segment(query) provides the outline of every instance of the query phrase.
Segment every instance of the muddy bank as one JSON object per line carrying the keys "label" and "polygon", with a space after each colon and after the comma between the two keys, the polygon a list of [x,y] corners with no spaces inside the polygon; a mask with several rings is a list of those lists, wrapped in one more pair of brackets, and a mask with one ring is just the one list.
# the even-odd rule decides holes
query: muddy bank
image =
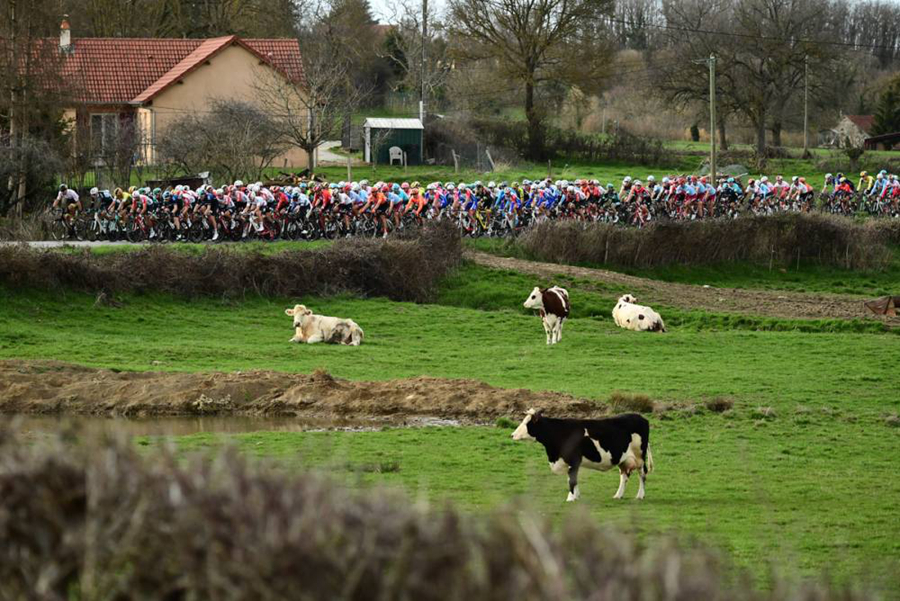
{"label": "muddy bank", "polygon": [[60,362],[8,360],[0,362],[0,414],[84,415],[142,417],[211,415],[326,417],[331,419],[433,417],[485,422],[500,416],[515,416],[532,407],[552,409],[554,413],[577,417],[599,416],[607,412],[606,404],[559,393],[497,388],[474,380],[421,377],[377,382],[362,382],[337,379],[322,371],[307,375],[264,371],[221,373],[122,372],[84,367]]}

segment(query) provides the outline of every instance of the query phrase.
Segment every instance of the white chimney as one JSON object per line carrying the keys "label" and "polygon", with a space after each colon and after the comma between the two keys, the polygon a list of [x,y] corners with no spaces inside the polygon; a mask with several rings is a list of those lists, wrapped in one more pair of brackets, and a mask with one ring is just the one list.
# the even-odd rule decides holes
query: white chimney
{"label": "white chimney", "polygon": [[71,54],[73,49],[71,39],[70,25],[67,19],[68,15],[64,15],[63,21],[60,26],[60,41],[59,43],[60,51],[64,53]]}

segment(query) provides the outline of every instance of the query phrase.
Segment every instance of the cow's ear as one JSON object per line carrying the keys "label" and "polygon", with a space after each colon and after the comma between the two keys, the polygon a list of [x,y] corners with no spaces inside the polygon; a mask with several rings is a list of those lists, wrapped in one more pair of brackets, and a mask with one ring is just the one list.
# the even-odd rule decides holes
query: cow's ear
{"label": "cow's ear", "polygon": [[293,316],[294,314],[294,309],[290,308],[286,309],[285,310],[285,314],[289,316]]}
{"label": "cow's ear", "polygon": [[537,409],[539,410],[536,410],[532,417],[532,422],[535,422],[539,420],[542,416],[542,409]]}

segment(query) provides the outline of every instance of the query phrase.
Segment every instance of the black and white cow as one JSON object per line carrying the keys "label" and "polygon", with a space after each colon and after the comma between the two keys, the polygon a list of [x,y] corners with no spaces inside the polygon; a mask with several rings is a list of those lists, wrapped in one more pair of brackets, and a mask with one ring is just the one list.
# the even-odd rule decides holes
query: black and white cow
{"label": "black and white cow", "polygon": [[561,338],[561,332],[564,321],[568,318],[570,311],[569,296],[567,291],[563,288],[554,286],[546,289],[535,287],[524,303],[526,308],[539,310],[547,338],[547,345],[558,343]]}
{"label": "black and white cow", "polygon": [[562,419],[544,417],[541,412],[530,409],[512,436],[513,440],[535,440],[544,445],[552,472],[568,475],[569,493],[566,501],[573,501],[580,497],[577,481],[578,469],[583,467],[605,471],[617,466],[620,472],[620,485],[613,498],[618,499],[623,497],[629,476],[636,470],[640,477],[640,486],[635,498],[644,499],[647,474],[653,470],[653,461],[649,446],[649,422],[639,414],[626,414],[604,419],[594,420]]}

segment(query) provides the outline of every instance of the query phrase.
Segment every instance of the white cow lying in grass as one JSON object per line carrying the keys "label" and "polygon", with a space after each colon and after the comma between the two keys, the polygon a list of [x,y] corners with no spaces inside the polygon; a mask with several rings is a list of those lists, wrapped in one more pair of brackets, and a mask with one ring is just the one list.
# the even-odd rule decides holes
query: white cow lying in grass
{"label": "white cow lying in grass", "polygon": [[636,304],[637,299],[630,294],[626,294],[619,298],[616,306],[611,313],[617,326],[634,331],[643,331],[666,332],[665,325],[660,315],[650,307],[640,305]]}
{"label": "white cow lying in grass", "polygon": [[322,342],[355,346],[359,346],[363,340],[364,334],[362,329],[353,320],[317,315],[303,305],[298,305],[285,310],[286,315],[293,317],[293,325],[295,329],[295,335],[289,341],[299,343],[304,342],[310,344]]}

